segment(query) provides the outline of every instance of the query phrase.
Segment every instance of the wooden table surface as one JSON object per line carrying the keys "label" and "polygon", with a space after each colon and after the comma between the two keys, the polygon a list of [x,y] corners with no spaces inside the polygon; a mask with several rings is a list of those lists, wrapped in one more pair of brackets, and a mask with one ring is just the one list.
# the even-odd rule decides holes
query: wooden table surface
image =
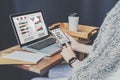
{"label": "wooden table surface", "polygon": [[[23,62],[19,61],[19,64],[15,64],[17,62],[13,60],[10,60],[6,59],[6,60],[0,57],[0,63],[1,65],[5,63],[6,61],[6,63],[10,63],[12,61],[15,65],[14,66],[27,70],[31,71],[36,73],[43,74],[47,71],[52,67],[57,64],[63,60],[62,55],[61,57],[60,53],[58,53],[50,57],[45,57],[36,64],[29,64],[29,65],[25,63],[29,63],[27,62]],[[84,38],[87,39],[88,37],[88,35],[89,31],[90,31],[94,29],[99,29],[96,27],[88,26],[84,25],[80,25],[78,26],[78,30],[81,31],[81,30],[85,32],[70,32],[68,29],[68,23],[56,23],[58,24],[54,24],[51,26],[49,27],[53,27],[55,25],[59,24],[61,25],[61,29],[65,32],[74,37],[80,38]],[[20,48],[21,47],[17,45],[12,47],[11,47],[2,51],[0,51],[0,55],[4,54],[5,53],[7,54],[12,52],[15,51],[24,51]],[[84,57],[84,54],[81,54],[82,58],[81,56],[81,61]],[[20,64],[21,63],[23,64]]]}
{"label": "wooden table surface", "polygon": [[[22,68],[26,70],[32,71],[37,73],[42,74],[49,70],[50,68],[63,60],[62,55],[61,57],[60,53],[58,53],[50,57],[45,57],[36,64],[29,64],[31,65],[25,64],[26,65],[20,64],[15,64],[15,66]],[[8,53],[7,54],[12,52],[15,51],[25,51],[23,50],[17,45],[15,46],[14,46],[10,48],[4,50],[0,52],[0,54],[4,53]],[[4,59],[3,64],[5,61]],[[8,60],[7,59],[7,61],[8,61]],[[1,64],[2,64],[2,63],[1,62]]]}

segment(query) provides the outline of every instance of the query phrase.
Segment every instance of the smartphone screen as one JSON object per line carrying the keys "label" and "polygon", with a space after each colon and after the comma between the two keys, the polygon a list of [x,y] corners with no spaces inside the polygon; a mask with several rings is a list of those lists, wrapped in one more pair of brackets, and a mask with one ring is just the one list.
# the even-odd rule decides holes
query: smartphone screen
{"label": "smartphone screen", "polygon": [[69,43],[71,41],[69,39],[65,34],[59,27],[55,27],[55,28],[50,29],[50,33],[51,32],[54,37],[55,35],[55,38],[61,43],[59,44],[65,45],[65,43]]}

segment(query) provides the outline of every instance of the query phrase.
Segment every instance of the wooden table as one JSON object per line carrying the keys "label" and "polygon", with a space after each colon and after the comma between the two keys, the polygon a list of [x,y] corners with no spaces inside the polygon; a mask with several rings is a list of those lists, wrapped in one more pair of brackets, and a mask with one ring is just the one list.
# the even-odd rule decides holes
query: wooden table
{"label": "wooden table", "polygon": [[[43,74],[47,71],[52,67],[63,60],[62,55],[61,57],[60,53],[58,53],[50,57],[46,57],[44,58],[36,64],[24,65],[20,64],[14,65],[20,68],[24,68],[23,69],[38,73],[42,75]],[[15,46],[14,46],[10,48],[4,50],[0,52],[0,54],[5,53],[10,53],[14,51],[24,51],[17,45]]]}
{"label": "wooden table", "polygon": [[[50,57],[46,57],[44,58],[36,64],[31,64],[27,65],[26,63],[22,64],[16,64],[13,66],[15,66],[22,69],[37,73],[42,75],[43,74],[49,70],[49,69],[63,60],[62,55],[61,57],[60,53],[58,53]],[[79,33],[81,35],[78,35],[78,33],[74,32],[71,34],[69,33],[72,33],[68,31],[68,23],[56,23],[58,24],[54,24],[50,27],[54,27],[52,26],[60,24],[61,26],[61,28],[62,30],[70,35],[71,35],[76,38],[76,37],[79,38],[83,38],[87,39],[88,36],[85,34],[88,34],[83,32]],[[17,45],[12,47],[11,47],[0,52],[0,54],[6,53],[10,53],[14,51],[24,51]],[[86,32],[91,30],[95,28],[93,27],[82,25],[78,25],[80,26],[80,30],[84,30],[85,28]],[[81,61],[83,58],[84,60],[84,56],[82,53],[80,56]],[[9,60],[6,60],[6,62],[9,62]],[[0,64],[2,65],[1,61]],[[90,29],[87,29],[88,28]],[[3,62],[4,64],[4,61]]]}

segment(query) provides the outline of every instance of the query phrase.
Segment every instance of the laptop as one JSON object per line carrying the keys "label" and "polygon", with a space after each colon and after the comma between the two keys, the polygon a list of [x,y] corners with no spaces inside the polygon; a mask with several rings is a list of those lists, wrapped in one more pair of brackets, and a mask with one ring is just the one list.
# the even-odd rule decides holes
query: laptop
{"label": "laptop", "polygon": [[45,23],[42,12],[41,10],[36,10],[38,11],[34,11],[21,13],[10,15],[10,18],[14,32],[16,36],[18,43],[22,49],[32,52],[37,53],[48,56],[50,56],[60,51],[61,49],[61,47],[56,43],[56,39],[51,37],[48,29],[46,25],[45,24]]}

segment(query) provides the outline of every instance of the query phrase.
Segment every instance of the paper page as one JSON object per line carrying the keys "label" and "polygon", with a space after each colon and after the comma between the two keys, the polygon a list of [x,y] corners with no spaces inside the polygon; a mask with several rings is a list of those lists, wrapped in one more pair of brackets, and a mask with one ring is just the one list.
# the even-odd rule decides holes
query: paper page
{"label": "paper page", "polygon": [[21,51],[15,51],[9,54],[7,54],[4,56],[2,57],[4,58],[16,60],[25,61],[36,63],[45,56],[35,53],[33,53]]}

